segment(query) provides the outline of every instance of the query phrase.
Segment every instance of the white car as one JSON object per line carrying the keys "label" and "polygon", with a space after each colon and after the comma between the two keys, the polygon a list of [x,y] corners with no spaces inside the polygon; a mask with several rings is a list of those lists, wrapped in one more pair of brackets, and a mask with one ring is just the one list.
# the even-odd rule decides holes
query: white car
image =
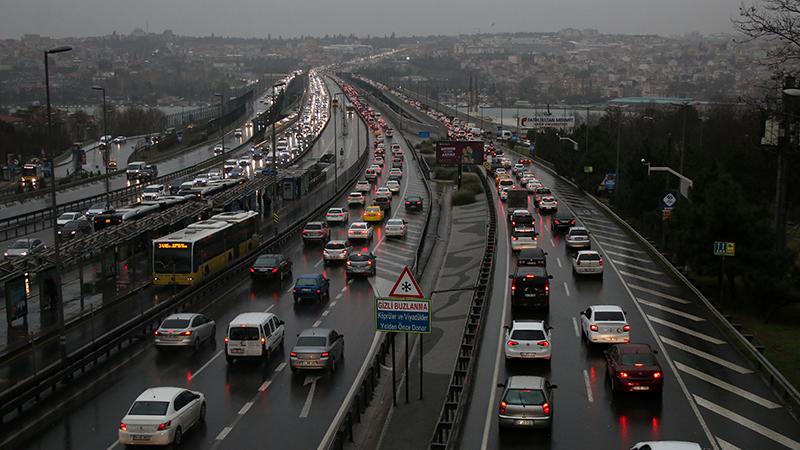
{"label": "white car", "polygon": [[398,194],[400,191],[400,184],[398,181],[394,180],[391,180],[387,181],[386,186],[392,195],[393,194]]}
{"label": "white car", "polygon": [[541,359],[549,361],[551,358],[551,327],[541,320],[520,320],[513,321],[511,326],[506,326],[505,345],[504,351],[506,360],[517,359]]}
{"label": "white car", "polygon": [[82,213],[78,212],[66,212],[61,214],[61,215],[57,217],[57,226],[62,226],[71,221],[76,220],[86,220],[86,217]]}
{"label": "white car", "polygon": [[325,265],[333,261],[346,261],[351,248],[350,242],[346,240],[332,240],[327,243],[323,249],[323,261]]}
{"label": "white car", "polygon": [[173,444],[177,447],[182,441],[182,435],[194,425],[205,421],[206,411],[206,404],[204,395],[198,392],[176,387],[156,387],[145,390],[134,402],[119,424],[118,439],[120,444],[127,445],[168,445]]}
{"label": "white car", "polygon": [[541,198],[539,202],[538,208],[540,212],[555,212],[558,207],[558,203],[556,199],[552,196],[546,196]]}
{"label": "white car", "polygon": [[565,238],[566,246],[568,249],[573,248],[582,248],[589,249],[591,246],[589,235],[589,231],[583,227],[570,227]]}
{"label": "white car", "polygon": [[142,191],[142,201],[148,201],[157,200],[163,195],[165,195],[165,189],[164,185],[158,184],[153,184],[145,187]]}
{"label": "white car", "polygon": [[501,201],[506,201],[508,198],[508,194],[509,188],[505,187],[503,187],[499,189],[499,197]]}
{"label": "white car", "polygon": [[525,249],[534,248],[538,248],[538,238],[534,228],[526,227],[517,227],[512,231],[511,244],[512,251],[517,252]]}
{"label": "white car", "polygon": [[355,186],[355,190],[362,193],[366,193],[370,192],[371,188],[371,183],[367,180],[358,180]]}
{"label": "white car", "polygon": [[389,176],[395,176],[402,179],[403,173],[402,169],[398,168],[392,168],[389,173]]}
{"label": "white car", "polygon": [[349,220],[349,212],[343,208],[335,207],[329,209],[326,214],[326,221],[330,223],[347,223]]}
{"label": "white car", "polygon": [[630,450],[703,450],[700,444],[686,441],[647,441],[645,442],[637,442]]}
{"label": "white car", "polygon": [[530,181],[525,184],[526,188],[529,193],[535,193],[538,188],[541,187],[541,184],[535,181]]}
{"label": "white car", "polygon": [[386,237],[400,237],[404,238],[406,234],[407,225],[404,219],[389,219],[384,226],[384,232]]}
{"label": "white car", "polygon": [[121,144],[125,142],[126,142],[127,138],[124,136],[118,136],[112,141],[116,144]]}
{"label": "white car", "polygon": [[580,313],[581,329],[581,337],[592,343],[630,343],[630,331],[631,327],[628,323],[626,314],[621,307],[614,305],[593,305]]}
{"label": "white car", "polygon": [[381,197],[379,196],[387,197],[391,198],[392,194],[391,190],[386,186],[380,186],[376,191],[376,197]]}
{"label": "white car", "polygon": [[353,222],[348,229],[347,235],[348,239],[363,239],[371,241],[373,237],[373,227],[366,222]]}
{"label": "white car", "polygon": [[590,250],[583,250],[577,252],[576,256],[573,260],[573,274],[577,275],[580,274],[596,274],[602,276],[603,272],[604,262],[602,257],[598,252]]}
{"label": "white car", "polygon": [[365,198],[363,194],[360,192],[351,192],[347,197],[347,201],[348,205],[359,205],[363,207],[365,202]]}
{"label": "white car", "polygon": [[236,137],[241,137],[243,133],[242,129],[241,128],[237,128],[236,130],[235,128],[234,135]]}
{"label": "white car", "polygon": [[[238,163],[237,160],[233,159],[229,159],[224,162],[224,168],[226,172],[227,172],[234,169],[238,167]],[[220,155],[221,153],[221,148],[220,150]]]}
{"label": "white car", "polygon": [[214,321],[201,314],[193,313],[180,313],[178,314],[173,314],[164,319],[157,330],[154,333],[154,343],[157,349],[168,347],[190,347],[198,351],[203,341],[213,342],[216,330],[216,325]]}

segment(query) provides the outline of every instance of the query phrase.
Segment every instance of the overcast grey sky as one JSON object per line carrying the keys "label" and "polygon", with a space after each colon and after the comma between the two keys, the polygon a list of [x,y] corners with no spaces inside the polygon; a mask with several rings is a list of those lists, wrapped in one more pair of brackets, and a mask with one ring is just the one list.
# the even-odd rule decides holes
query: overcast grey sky
{"label": "overcast grey sky", "polygon": [[333,34],[382,35],[394,32],[398,35],[456,34],[460,33],[522,31],[555,31],[566,27],[595,28],[604,33],[652,33],[666,35],[697,31],[704,33],[733,32],[730,19],[736,17],[740,0],[157,0],[0,0],[0,38],[16,38],[28,32],[60,37],[104,35],[115,31],[126,34],[138,27],[158,32],[171,28],[176,34],[264,37],[269,33],[289,37],[304,34],[318,35]]}

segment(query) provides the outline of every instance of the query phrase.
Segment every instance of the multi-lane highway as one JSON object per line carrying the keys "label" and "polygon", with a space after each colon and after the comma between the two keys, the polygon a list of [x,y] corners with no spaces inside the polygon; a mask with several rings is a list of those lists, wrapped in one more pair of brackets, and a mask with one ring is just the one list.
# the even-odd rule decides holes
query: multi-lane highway
{"label": "multi-lane highway", "polygon": [[[358,372],[375,336],[371,303],[376,290],[384,295],[404,265],[412,265],[426,216],[424,212],[405,213],[400,199],[411,193],[425,196],[426,190],[410,151],[398,140],[404,150],[406,161],[399,195],[394,196],[391,217],[404,218],[408,221],[408,234],[405,239],[387,240],[378,225],[373,243],[362,243],[377,255],[377,276],[364,279],[346,280],[343,266],[323,266],[320,246],[302,243],[300,236],[287,243],[281,252],[294,262],[294,275],[323,272],[331,279],[331,299],[322,303],[306,302],[295,306],[291,298],[291,282],[253,282],[245,275],[201,310],[217,322],[216,345],[207,346],[197,353],[179,352],[158,353],[148,341],[123,361],[103,380],[83,388],[92,393],[75,402],[59,404],[63,416],[23,448],[81,447],[86,448],[115,447],[119,420],[135,397],[147,387],[169,385],[182,386],[205,392],[209,409],[204,427],[183,437],[186,448],[250,448],[257,441],[274,448],[310,448],[318,446]],[[228,365],[222,353],[226,324],[239,313],[248,311],[271,311],[286,323],[286,350],[277,353],[266,363]],[[331,375],[302,374],[293,375],[286,365],[288,348],[293,344],[295,334],[304,329],[314,327],[334,328],[345,336],[345,359],[336,373]],[[350,164],[357,156],[358,150],[353,143],[357,136],[352,123],[347,137],[338,136],[339,142],[345,139],[345,164]],[[332,120],[317,145],[320,153],[332,148]],[[350,208],[351,222],[359,219],[363,208]],[[335,226],[333,236],[345,238],[346,227]],[[379,182],[385,181],[389,168],[385,167]],[[328,83],[333,95],[338,90]],[[85,431],[75,433],[76,426]],[[343,197],[339,206],[346,206]]]}

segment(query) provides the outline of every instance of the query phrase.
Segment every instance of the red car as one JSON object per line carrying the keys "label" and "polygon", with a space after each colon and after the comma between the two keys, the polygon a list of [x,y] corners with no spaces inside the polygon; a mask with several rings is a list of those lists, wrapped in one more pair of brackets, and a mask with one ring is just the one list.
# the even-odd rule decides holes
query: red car
{"label": "red car", "polygon": [[615,344],[604,352],[607,364],[607,374],[611,384],[612,392],[640,392],[661,394],[663,385],[663,372],[655,357],[656,351],[651,349],[648,344]]}

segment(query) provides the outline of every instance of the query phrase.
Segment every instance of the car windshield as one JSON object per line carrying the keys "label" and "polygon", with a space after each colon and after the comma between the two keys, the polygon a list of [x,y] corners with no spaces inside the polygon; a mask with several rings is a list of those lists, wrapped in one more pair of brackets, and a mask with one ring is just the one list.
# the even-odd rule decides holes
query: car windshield
{"label": "car windshield", "polygon": [[367,229],[367,226],[364,224],[352,224],[350,228],[354,230],[363,230]]}
{"label": "car windshield", "polygon": [[308,336],[300,336],[297,341],[296,346],[301,347],[326,347],[326,337]]}
{"label": "car windshield", "polygon": [[506,393],[504,400],[506,403],[514,405],[542,405],[545,401],[544,393],[540,390],[526,389],[509,389]]}
{"label": "car windshield", "polygon": [[229,333],[229,339],[239,341],[256,340],[260,339],[258,327],[237,327],[235,326],[230,328]]}
{"label": "car windshield", "polygon": [[540,330],[514,330],[511,336],[512,339],[527,341],[537,340],[541,340],[545,339],[544,331]]}
{"label": "car windshield", "polygon": [[335,250],[339,250],[347,247],[341,242],[329,242],[326,246],[325,248],[331,250],[331,249]]}
{"label": "car windshield", "polygon": [[350,260],[353,261],[369,261],[370,259],[369,255],[363,254],[354,254],[350,256]]}
{"label": "car windshield", "polygon": [[316,278],[298,278],[296,282],[296,286],[317,286],[318,283]]}
{"label": "car windshield", "polygon": [[570,233],[571,236],[587,236],[588,234],[589,233],[585,230],[579,229],[575,230],[571,230]]}
{"label": "car windshield", "polygon": [[339,214],[343,212],[343,210],[339,208],[333,208],[329,210],[329,213],[334,214]]}
{"label": "car windshield", "polygon": [[584,254],[580,256],[580,260],[583,261],[599,261],[600,259],[600,255],[595,253],[591,253],[589,254]]}
{"label": "car windshield", "polygon": [[623,353],[621,360],[622,364],[627,366],[634,365],[638,365],[651,366],[655,365],[655,360],[651,354],[641,353]]}
{"label": "car windshield", "polygon": [[17,240],[8,248],[15,249],[25,249],[29,248],[30,245],[28,240]]}
{"label": "car windshield", "polygon": [[166,319],[161,323],[161,328],[168,329],[183,329],[189,327],[190,319]]}
{"label": "car windshield", "polygon": [[322,225],[320,224],[307,224],[305,228],[308,230],[318,230],[322,229]]}
{"label": "car windshield", "polygon": [[80,227],[80,221],[76,220],[71,220],[73,221],[67,222],[64,226],[64,230],[68,230],[77,229]]}
{"label": "car windshield", "polygon": [[71,220],[78,216],[74,213],[64,213],[58,218],[63,219]]}
{"label": "car windshield", "polygon": [[261,266],[274,266],[278,264],[278,258],[275,256],[261,256],[256,260],[255,264]]}
{"label": "car windshield", "polygon": [[387,226],[402,226],[403,224],[402,220],[396,219],[391,219],[387,222]]}
{"label": "car windshield", "polygon": [[135,401],[128,413],[128,415],[157,416],[165,416],[170,402],[156,401]]}

